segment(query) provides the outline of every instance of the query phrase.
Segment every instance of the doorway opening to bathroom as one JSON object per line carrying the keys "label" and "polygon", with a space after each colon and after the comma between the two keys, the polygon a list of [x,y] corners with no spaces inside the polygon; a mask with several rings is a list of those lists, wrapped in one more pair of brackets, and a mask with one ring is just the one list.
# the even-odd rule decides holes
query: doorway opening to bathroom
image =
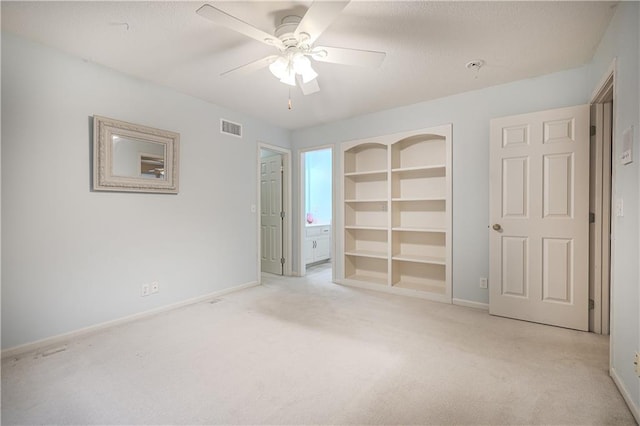
{"label": "doorway opening to bathroom", "polygon": [[300,243],[299,247],[301,248],[299,267],[300,275],[304,276],[310,270],[326,273],[332,266],[332,262],[334,249],[333,245],[333,148],[328,146],[301,151],[300,156]]}

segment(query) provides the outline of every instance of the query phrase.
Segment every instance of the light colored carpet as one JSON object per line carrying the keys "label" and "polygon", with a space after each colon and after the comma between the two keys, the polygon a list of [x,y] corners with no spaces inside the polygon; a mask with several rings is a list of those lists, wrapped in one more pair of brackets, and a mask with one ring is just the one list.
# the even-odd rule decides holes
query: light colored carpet
{"label": "light colored carpet", "polygon": [[331,285],[327,267],[312,268],[306,278],[283,278],[265,275],[263,286],[228,295],[212,303],[201,303],[114,328],[69,343],[65,351],[45,356],[36,353],[2,361],[2,424],[543,424],[636,424],[608,374],[608,339],[602,336],[489,316],[485,311]]}

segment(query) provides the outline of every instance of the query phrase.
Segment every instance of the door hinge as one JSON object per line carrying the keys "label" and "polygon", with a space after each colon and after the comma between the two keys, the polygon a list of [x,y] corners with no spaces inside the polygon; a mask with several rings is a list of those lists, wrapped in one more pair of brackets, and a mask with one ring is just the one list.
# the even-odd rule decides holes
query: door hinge
{"label": "door hinge", "polygon": [[595,213],[590,212],[589,215],[589,223],[595,223]]}
{"label": "door hinge", "polygon": [[285,212],[283,211],[281,211],[280,214],[281,219],[284,219],[285,217]]}
{"label": "door hinge", "polygon": [[588,302],[589,310],[593,310],[595,307],[595,303],[593,299],[589,299],[589,304]]}
{"label": "door hinge", "polygon": [[280,262],[283,266],[285,263],[285,258],[283,257],[281,257]]}
{"label": "door hinge", "polygon": [[596,134],[596,127],[595,125],[591,125],[590,128],[590,136],[595,136]]}

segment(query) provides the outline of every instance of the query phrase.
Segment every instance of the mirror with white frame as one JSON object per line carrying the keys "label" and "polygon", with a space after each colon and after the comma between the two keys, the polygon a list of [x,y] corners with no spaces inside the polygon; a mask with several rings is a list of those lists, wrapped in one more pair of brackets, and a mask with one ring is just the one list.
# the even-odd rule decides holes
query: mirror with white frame
{"label": "mirror with white frame", "polygon": [[94,128],[94,160],[93,189],[97,191],[115,191],[169,193],[178,193],[179,134],[174,132],[166,131],[99,116],[93,116]]}

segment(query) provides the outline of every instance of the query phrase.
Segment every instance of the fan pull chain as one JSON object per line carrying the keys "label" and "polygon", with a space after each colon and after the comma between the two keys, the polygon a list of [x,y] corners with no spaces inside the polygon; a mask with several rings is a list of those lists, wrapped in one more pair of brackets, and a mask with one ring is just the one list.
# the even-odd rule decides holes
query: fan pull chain
{"label": "fan pull chain", "polygon": [[292,110],[291,92],[291,89],[289,89],[288,94],[288,109],[291,110]]}

